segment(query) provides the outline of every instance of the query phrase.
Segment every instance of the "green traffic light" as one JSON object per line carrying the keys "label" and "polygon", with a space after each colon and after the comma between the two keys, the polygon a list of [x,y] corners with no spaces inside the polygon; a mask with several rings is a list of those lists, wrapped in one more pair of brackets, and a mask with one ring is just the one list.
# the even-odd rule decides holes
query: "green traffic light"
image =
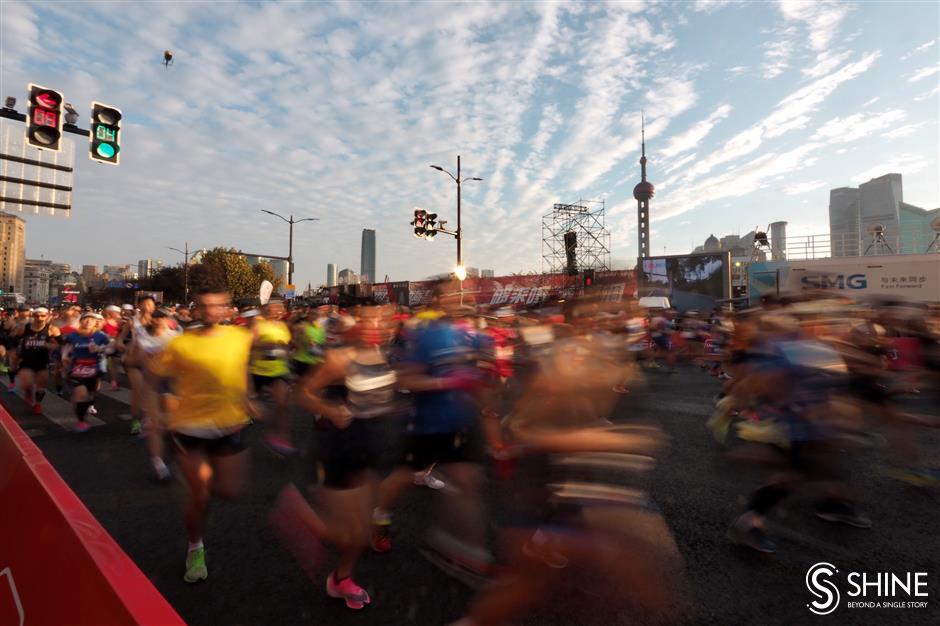
{"label": "green traffic light", "polygon": [[113,145],[109,143],[102,143],[96,146],[96,150],[97,154],[103,158],[109,159],[114,157],[116,153],[115,149]]}

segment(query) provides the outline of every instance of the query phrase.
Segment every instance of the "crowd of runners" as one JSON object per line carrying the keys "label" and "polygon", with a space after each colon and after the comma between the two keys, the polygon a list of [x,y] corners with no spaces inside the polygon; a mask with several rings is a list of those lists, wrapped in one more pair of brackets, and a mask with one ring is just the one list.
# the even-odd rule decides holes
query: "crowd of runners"
{"label": "crowd of runners", "polygon": [[[430,305],[417,309],[365,301],[349,306],[291,306],[276,297],[257,307],[235,309],[226,291],[202,291],[192,306],[162,307],[151,298],[95,311],[69,305],[54,312],[42,307],[3,313],[2,334],[10,391],[20,391],[33,412],[40,415],[46,393],[63,394],[74,406],[77,433],[86,432],[99,387],[130,384],[131,435],[145,437],[155,480],[170,481],[177,472],[189,489],[183,517],[188,540],[183,577],[192,583],[208,578],[204,531],[210,498],[235,498],[248,487],[247,428],[260,428],[266,448],[284,458],[302,454],[292,434],[297,419],[315,421],[310,485],[286,485],[269,516],[282,541],[300,560],[314,558],[298,546],[311,538],[334,547],[339,557],[324,583],[326,593],[359,610],[372,601],[356,578],[356,566],[368,549],[381,554],[393,549],[395,507],[409,487],[431,487],[436,503],[424,553],[438,568],[480,589],[461,625],[506,624],[549,596],[570,572],[590,572],[592,594],[602,593],[606,607],[622,603],[663,619],[681,609],[681,558],[669,531],[643,484],[667,438],[657,426],[629,412],[630,401],[650,376],[714,376],[715,412],[701,430],[712,434],[728,455],[770,466],[765,483],[753,492],[739,518],[729,521],[731,541],[767,553],[777,549],[763,524],[778,503],[802,484],[821,483],[816,513],[823,520],[868,529],[863,494],[846,470],[846,446],[882,446],[890,474],[915,485],[936,486],[940,478],[928,452],[918,448],[921,429],[938,426],[937,417],[908,410],[912,398],[940,391],[940,310],[897,303],[866,305],[831,298],[765,302],[762,307],[738,312],[646,310],[633,301],[612,303],[586,296],[536,311],[482,310],[454,284],[441,282]],[[506,499],[487,498],[489,482],[501,482]],[[503,507],[495,538],[487,507]]]}

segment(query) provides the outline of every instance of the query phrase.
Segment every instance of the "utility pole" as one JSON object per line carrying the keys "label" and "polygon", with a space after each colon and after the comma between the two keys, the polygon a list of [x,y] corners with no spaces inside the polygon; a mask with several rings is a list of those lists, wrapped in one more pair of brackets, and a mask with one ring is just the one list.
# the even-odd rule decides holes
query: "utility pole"
{"label": "utility pole", "polygon": [[307,221],[318,221],[320,218],[303,218],[296,221],[291,214],[290,219],[286,218],[275,212],[261,208],[261,211],[276,216],[289,224],[289,243],[288,266],[288,285],[293,285],[293,280],[292,278],[294,265],[292,255],[293,225],[296,223]]}
{"label": "utility pole", "polygon": [[[184,303],[189,303],[188,290],[188,270],[190,255],[188,247],[188,242],[185,242],[184,251],[173,247],[166,247],[168,249],[184,254]],[[152,269],[150,273],[154,273]]]}
{"label": "utility pole", "polygon": [[[430,165],[431,168],[441,171],[449,175],[453,179],[457,186],[457,227],[455,232],[451,233],[442,229],[437,229],[443,232],[455,236],[457,244],[457,273],[465,275],[465,269],[463,264],[462,245],[461,205],[462,205],[461,192],[461,187],[464,180],[461,176],[461,157],[457,154],[457,174],[455,176],[440,166],[434,165]],[[466,179],[468,181],[482,181],[483,179],[479,177],[471,177]],[[461,282],[464,279],[460,278]]]}

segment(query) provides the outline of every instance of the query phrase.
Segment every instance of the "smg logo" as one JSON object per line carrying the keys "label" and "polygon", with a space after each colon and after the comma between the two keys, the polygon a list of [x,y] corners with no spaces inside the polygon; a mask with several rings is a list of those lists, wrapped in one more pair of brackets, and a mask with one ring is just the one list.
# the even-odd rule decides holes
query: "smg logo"
{"label": "smg logo", "polygon": [[853,274],[847,276],[843,274],[833,275],[824,274],[812,275],[802,276],[801,283],[804,289],[866,289],[868,285],[867,276],[864,274]]}
{"label": "smg logo", "polygon": [[824,562],[819,562],[808,569],[805,580],[806,586],[816,599],[807,605],[812,613],[819,615],[826,615],[832,612],[838,607],[840,600],[840,593],[838,588],[830,578],[838,572],[834,565]]}

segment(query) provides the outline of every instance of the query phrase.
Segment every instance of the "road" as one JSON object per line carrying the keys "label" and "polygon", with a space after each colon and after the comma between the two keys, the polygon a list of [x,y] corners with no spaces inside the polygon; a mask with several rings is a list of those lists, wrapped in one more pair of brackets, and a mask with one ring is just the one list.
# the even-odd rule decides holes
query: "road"
{"label": "road", "polygon": [[[473,592],[440,572],[419,554],[434,495],[427,489],[411,491],[396,514],[391,554],[366,554],[356,577],[373,596],[373,605],[357,614],[324,594],[322,584],[330,563],[321,565],[312,582],[275,537],[266,520],[279,489],[292,480],[302,484],[311,473],[304,455],[288,461],[275,457],[260,444],[259,427],[251,427],[252,479],[250,491],[240,501],[212,503],[206,539],[210,578],[202,584],[188,585],[181,580],[186,546],[180,513],[185,488],[177,482],[162,487],[149,481],[149,464],[142,440],[128,436],[127,391],[103,392],[96,403],[100,424],[81,436],[68,432],[70,408],[62,398],[47,396],[44,416],[31,416],[20,398],[5,392],[3,402],[79,497],[190,625],[235,624],[382,624],[446,624],[460,617]],[[809,566],[824,560],[847,572],[928,572],[927,609],[848,609],[844,586],[842,606],[824,619],[833,624],[940,624],[940,608],[936,604],[940,586],[940,543],[936,528],[940,500],[938,493],[911,488],[885,476],[881,469],[886,452],[871,448],[845,454],[875,526],[869,531],[828,524],[814,518],[809,492],[792,496],[772,518],[780,549],[776,555],[760,555],[728,544],[724,532],[767,469],[728,461],[703,428],[718,382],[696,368],[687,365],[679,374],[651,373],[647,390],[624,397],[612,418],[616,421],[640,418],[660,424],[672,439],[650,478],[649,489],[672,532],[683,558],[691,608],[682,621],[697,624],[799,624],[817,621],[806,606],[813,599],[803,581]],[[578,594],[569,594],[527,617],[524,624],[635,624],[631,614],[615,614],[577,604]],[[309,419],[297,412],[296,441],[311,442],[314,435]],[[934,432],[922,434],[920,444],[936,463],[940,437]],[[939,410],[926,395],[912,402],[921,409]]]}

